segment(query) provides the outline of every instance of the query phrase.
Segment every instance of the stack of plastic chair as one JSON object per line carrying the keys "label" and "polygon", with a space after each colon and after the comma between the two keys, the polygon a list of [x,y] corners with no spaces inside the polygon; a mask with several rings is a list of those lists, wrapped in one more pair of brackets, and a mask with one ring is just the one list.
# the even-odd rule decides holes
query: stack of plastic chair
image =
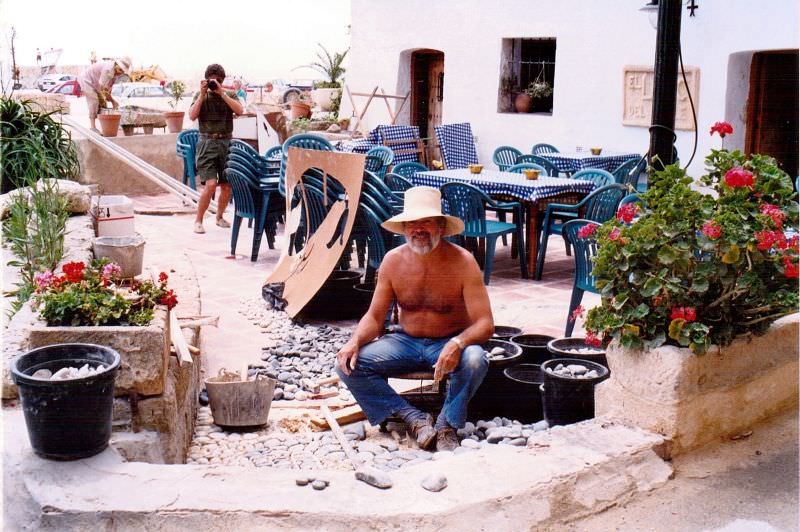
{"label": "stack of plastic chair", "polygon": [[599,223],[583,219],[568,221],[564,226],[563,235],[574,249],[575,267],[575,276],[565,330],[565,337],[571,337],[575,323],[573,312],[581,303],[583,295],[586,291],[594,293],[600,293],[595,286],[595,278],[593,274],[593,259],[597,254],[597,243],[594,236],[585,238],[578,237],[578,231],[586,225],[592,225],[599,226]]}
{"label": "stack of plastic chair", "polygon": [[536,279],[541,280],[548,243],[548,237],[552,234],[558,234],[563,236],[568,250],[570,244],[562,232],[565,225],[565,218],[572,215],[575,220],[579,217],[599,223],[603,223],[614,216],[621,201],[627,195],[627,186],[614,183],[596,189],[580,202],[573,205],[553,203],[547,205],[540,233],[536,273]]}
{"label": "stack of plastic chair", "polygon": [[372,148],[366,153],[367,157],[378,157],[382,162],[382,166],[376,171],[372,171],[378,175],[382,180],[388,168],[394,160],[394,153],[391,148],[384,146],[377,146]]}
{"label": "stack of plastic chair", "polygon": [[262,193],[256,178],[245,171],[230,166],[224,171],[233,192],[235,213],[232,226],[231,239],[231,255],[235,255],[235,252],[242,220],[246,218],[255,223],[251,256],[251,261],[256,262],[258,255],[262,236],[265,232],[272,249],[274,245],[274,233],[270,233],[267,228],[267,214],[269,203],[269,196]]}
{"label": "stack of plastic chair", "polygon": [[176,154],[183,160],[183,184],[189,186],[196,191],[196,145],[199,137],[199,133],[197,129],[182,130],[178,135],[176,145]]}
{"label": "stack of plastic chair", "polygon": [[384,178],[385,183],[394,193],[398,195],[403,194],[407,190],[412,187],[413,187],[413,183],[406,178],[401,175],[395,174],[394,171],[386,174]]}
{"label": "stack of plastic chair", "polygon": [[423,164],[416,162],[402,162],[392,166],[391,173],[404,177],[407,180],[411,181],[416,173],[428,171],[428,168]]}
{"label": "stack of plastic chair", "polygon": [[333,146],[324,138],[317,135],[309,134],[299,134],[291,137],[285,141],[282,147],[281,164],[280,169],[278,189],[281,195],[285,196],[286,166],[289,148],[293,147],[307,149],[325,151],[334,151]]}
{"label": "stack of plastic chair", "polygon": [[493,151],[492,159],[493,163],[498,166],[499,171],[508,171],[508,168],[516,164],[517,158],[522,155],[522,151],[510,146],[500,146]]}
{"label": "stack of plastic chair", "polygon": [[[464,221],[465,228],[461,236],[468,238],[485,238],[484,284],[488,285],[490,280],[497,237],[506,234],[516,234],[521,273],[523,279],[527,274],[526,257],[524,243],[524,231],[525,227],[521,204],[517,202],[497,202],[475,186],[466,183],[450,182],[443,185],[440,189],[447,213],[458,217]],[[512,223],[490,220],[486,218],[486,206],[516,212],[518,223]]]}

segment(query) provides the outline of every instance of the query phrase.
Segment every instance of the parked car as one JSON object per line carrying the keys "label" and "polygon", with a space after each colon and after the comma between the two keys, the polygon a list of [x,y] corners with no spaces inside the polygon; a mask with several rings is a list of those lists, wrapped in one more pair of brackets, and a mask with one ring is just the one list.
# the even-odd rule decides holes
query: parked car
{"label": "parked car", "polygon": [[287,103],[297,100],[302,92],[312,90],[317,80],[311,79],[297,79],[289,81],[285,79],[275,79],[270,82],[273,84],[273,90],[278,94],[282,96],[282,102]]}
{"label": "parked car", "polygon": [[63,82],[77,79],[77,76],[60,73],[53,73],[41,76],[37,81],[38,88],[42,91],[46,91]]}
{"label": "parked car", "polygon": [[59,84],[51,88],[46,91],[48,93],[53,93],[79,97],[83,96],[80,84],[77,80],[70,80]]}
{"label": "parked car", "polygon": [[[112,95],[120,106],[133,106],[156,111],[168,111],[173,110],[169,103],[172,99],[171,95],[168,89],[157,84],[144,83],[138,82],[115,84],[112,90]],[[187,110],[192,100],[189,96],[183,96],[176,110]]]}

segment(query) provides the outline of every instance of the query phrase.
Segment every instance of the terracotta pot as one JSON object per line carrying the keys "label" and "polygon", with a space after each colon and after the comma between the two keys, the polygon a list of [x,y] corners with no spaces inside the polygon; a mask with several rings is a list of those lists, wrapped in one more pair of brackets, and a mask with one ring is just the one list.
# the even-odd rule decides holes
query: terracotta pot
{"label": "terracotta pot", "polygon": [[108,114],[99,114],[97,118],[99,122],[101,132],[104,137],[116,137],[120,126],[121,114],[117,113],[112,113]]}
{"label": "terracotta pot", "polygon": [[135,131],[135,126],[131,125],[122,125],[122,129],[125,136],[130,136],[134,135]]}
{"label": "terracotta pot", "polygon": [[152,125],[144,125],[143,128],[144,134],[152,134],[153,132],[154,126]]}
{"label": "terracotta pot", "polygon": [[311,118],[311,106],[302,102],[294,101],[290,103],[290,119]]}
{"label": "terracotta pot", "polygon": [[516,96],[514,102],[514,106],[517,112],[524,113],[530,113],[533,105],[533,98],[526,93],[522,92]]}
{"label": "terracotta pot", "polygon": [[183,130],[183,123],[185,112],[181,111],[168,111],[163,113],[168,130],[171,133],[177,133]]}

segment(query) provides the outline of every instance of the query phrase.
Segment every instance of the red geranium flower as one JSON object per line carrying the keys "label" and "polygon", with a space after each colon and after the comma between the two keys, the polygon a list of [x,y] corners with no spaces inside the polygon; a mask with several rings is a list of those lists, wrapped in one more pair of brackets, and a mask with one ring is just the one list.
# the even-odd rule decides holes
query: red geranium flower
{"label": "red geranium flower", "polygon": [[683,319],[687,322],[691,322],[696,321],[696,309],[693,307],[673,307],[671,310],[671,320],[679,319]]}
{"label": "red geranium flower", "polygon": [[702,227],[701,232],[710,239],[714,240],[719,238],[722,234],[722,229],[719,223],[714,220],[709,220],[704,223]]}
{"label": "red geranium flower", "polygon": [[173,290],[170,289],[160,298],[159,303],[166,306],[170,309],[174,308],[178,302],[177,297]]}
{"label": "red geranium flower", "polygon": [[583,317],[585,309],[582,305],[578,305],[574,310],[571,315],[571,317],[572,321],[576,321],[579,317]]}
{"label": "red geranium flower", "polygon": [[593,224],[587,224],[580,228],[577,233],[578,238],[586,239],[592,236],[596,231],[598,226]]}
{"label": "red geranium flower", "polygon": [[160,86],[163,87],[166,85],[166,81],[165,80],[161,80],[160,82]]}
{"label": "red geranium flower", "polygon": [[710,130],[710,135],[713,135],[715,132],[719,134],[722,139],[728,134],[733,134],[733,129],[731,124],[727,122],[723,121],[719,121],[712,126]]}
{"label": "red geranium flower", "polygon": [[587,330],[585,340],[585,344],[594,347],[601,347],[602,343],[601,339],[592,332]]}
{"label": "red geranium flower", "polygon": [[790,257],[785,255],[783,258],[784,270],[784,274],[786,278],[796,279],[800,276],[800,271],[797,265],[792,261]]}
{"label": "red geranium flower", "polygon": [[168,275],[164,272],[160,272],[159,277],[159,282],[162,283],[166,282],[168,279]]}
{"label": "red geranium flower", "polygon": [[631,223],[634,218],[639,210],[639,206],[635,203],[627,203],[627,204],[620,206],[616,214],[618,220],[627,224]]}
{"label": "red geranium flower", "polygon": [[774,247],[780,250],[786,249],[789,245],[783,232],[779,230],[765,230],[756,232],[754,236],[757,242],[757,249],[764,251],[769,250]]}
{"label": "red geranium flower", "polygon": [[761,214],[768,216],[771,218],[774,224],[777,229],[781,229],[784,221],[786,217],[785,213],[778,206],[771,204],[763,204],[760,208]]}
{"label": "red geranium flower", "polygon": [[622,239],[620,239],[621,230],[618,228],[614,228],[609,234],[608,236],[609,240],[613,241],[617,241],[619,240],[622,244]]}
{"label": "red geranium flower", "polygon": [[725,174],[724,178],[727,185],[733,188],[746,187],[752,186],[754,182],[754,177],[752,173],[740,167],[733,167]]}
{"label": "red geranium flower", "polygon": [[68,282],[74,283],[78,283],[83,280],[85,265],[83,262],[71,262],[63,265],[62,270],[64,273]]}

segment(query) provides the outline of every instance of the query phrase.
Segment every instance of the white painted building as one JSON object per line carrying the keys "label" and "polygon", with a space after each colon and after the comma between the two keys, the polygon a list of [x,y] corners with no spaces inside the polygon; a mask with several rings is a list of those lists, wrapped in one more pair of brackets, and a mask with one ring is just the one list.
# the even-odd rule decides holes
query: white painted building
{"label": "white painted building", "polygon": [[[567,152],[578,146],[644,153],[650,144],[647,126],[623,125],[623,70],[628,65],[653,66],[656,32],[641,9],[646,0],[593,1],[589,0],[461,0],[352,0],[351,45],[346,83],[352,92],[370,92],[377,86],[388,94],[411,94],[396,123],[422,125],[426,119],[435,123],[470,122],[477,138],[480,162],[491,165],[491,154],[498,145],[512,145],[528,154],[533,143],[548,142]],[[798,1],[794,0],[694,0],[699,7],[691,17],[686,4],[682,10],[681,39],[684,66],[699,69],[699,90],[696,101],[699,146],[689,173],[700,176],[707,150],[720,144],[719,136],[710,137],[708,128],[719,119],[732,123],[736,132],[725,140],[726,147],[760,151],[777,150],[773,155],[797,168],[797,98]],[[552,113],[501,112],[501,78],[514,61],[523,60],[518,50],[543,43],[554,46],[554,61],[548,74],[553,83]],[[364,119],[364,130],[390,121],[385,103],[374,99]],[[678,129],[676,146],[683,165],[689,160],[694,142],[694,131]],[[347,96],[343,96],[341,116],[346,117],[353,111]],[[421,97],[411,88],[428,82],[427,93]],[[443,62],[443,88],[438,84]],[[357,97],[356,104],[363,105],[367,98]],[[780,52],[761,54],[753,59],[756,52]]]}

